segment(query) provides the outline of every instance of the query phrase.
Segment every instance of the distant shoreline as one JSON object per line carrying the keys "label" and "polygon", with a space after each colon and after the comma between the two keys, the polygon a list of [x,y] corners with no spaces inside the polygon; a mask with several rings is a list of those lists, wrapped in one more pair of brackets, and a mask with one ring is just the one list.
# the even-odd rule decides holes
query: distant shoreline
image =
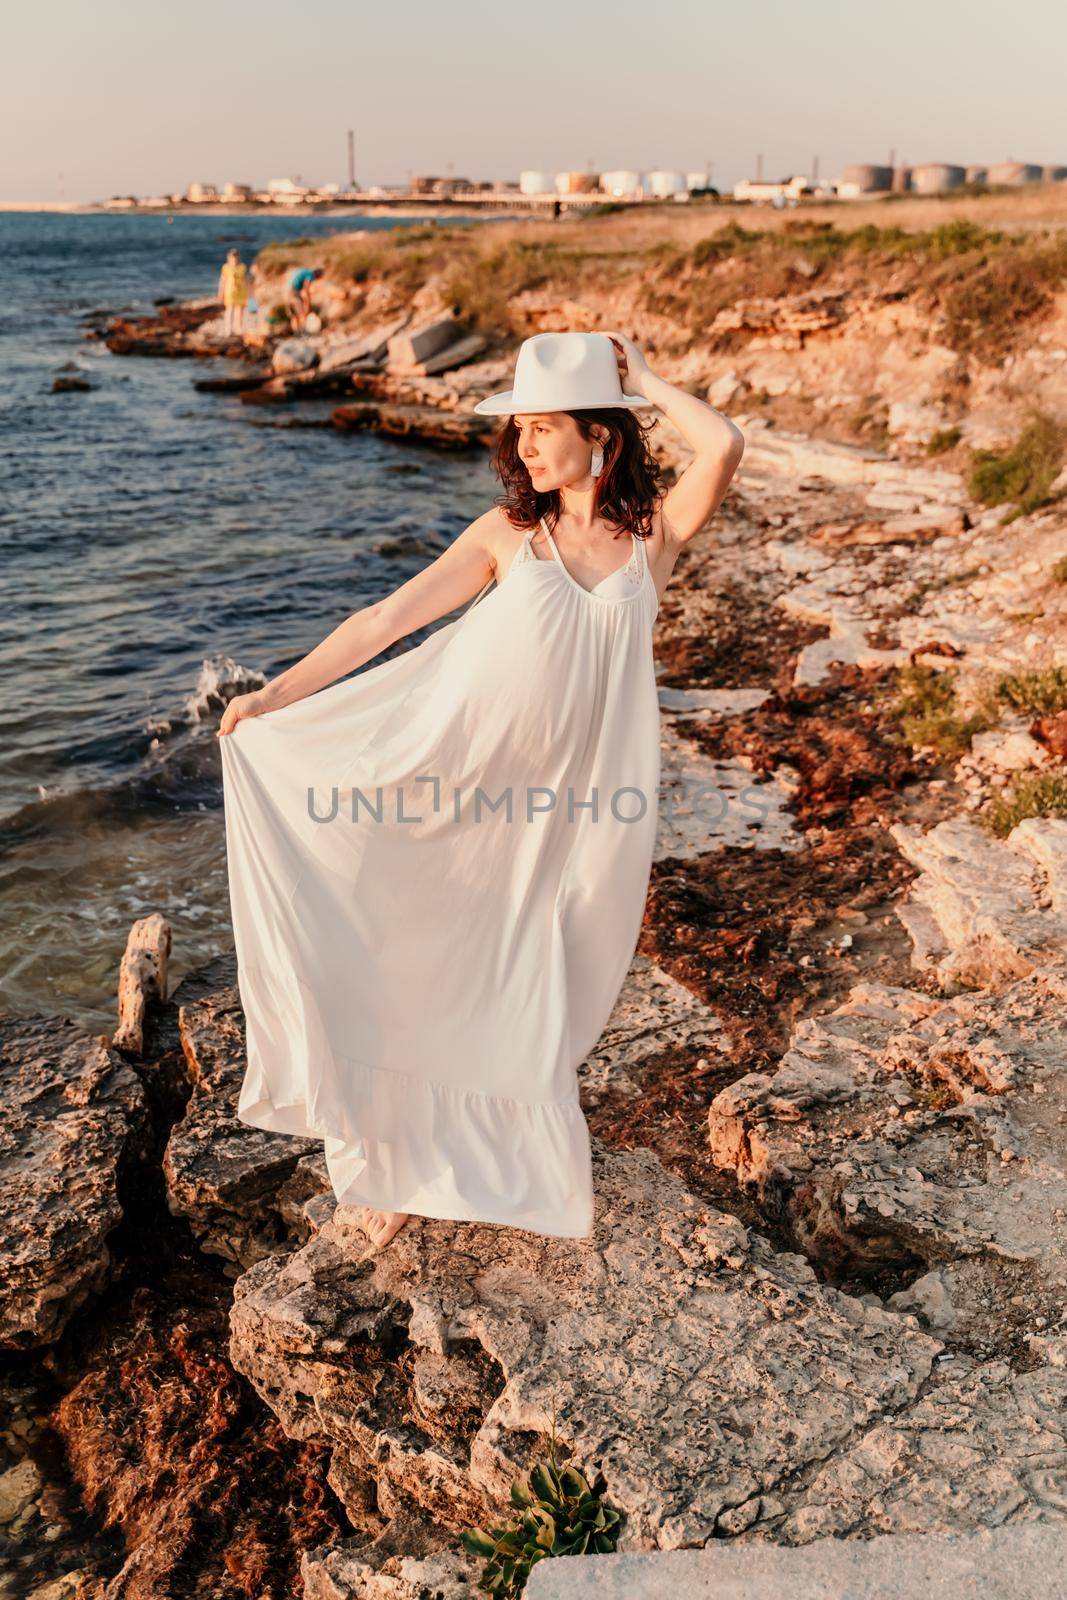
{"label": "distant shoreline", "polygon": [[216,216],[338,217],[411,215],[416,217],[441,216],[468,219],[505,216],[514,219],[551,217],[553,198],[562,198],[562,210],[581,214],[632,203],[636,209],[653,209],[667,202],[653,199],[642,202],[621,202],[611,197],[552,197],[531,203],[529,198],[517,196],[514,202],[502,200],[489,204],[474,204],[416,195],[361,202],[324,202],[284,205],[251,202],[213,203],[180,203],[163,206],[136,205],[113,205],[105,203],[0,201],[0,213],[45,213],[120,216]]}
{"label": "distant shoreline", "polygon": [[365,205],[318,205],[277,207],[269,205],[242,204],[224,205],[196,204],[161,207],[135,206],[115,207],[93,203],[0,201],[0,213],[169,217],[197,215],[222,216],[331,216],[342,217],[410,214],[418,216],[445,215],[460,218],[484,217],[487,213],[485,208],[473,209],[433,202],[422,202],[416,196],[409,202],[370,203]]}

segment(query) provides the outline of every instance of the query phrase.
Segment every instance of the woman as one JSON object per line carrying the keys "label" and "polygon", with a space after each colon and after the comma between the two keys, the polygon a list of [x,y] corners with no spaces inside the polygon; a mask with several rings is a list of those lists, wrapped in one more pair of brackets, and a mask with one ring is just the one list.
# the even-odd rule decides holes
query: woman
{"label": "woman", "polygon": [[[656,833],[660,737],[651,629],[679,552],[719,506],[744,451],[740,430],[703,402],[656,375],[624,334],[551,333],[523,342],[512,388],[476,408],[504,417],[495,458],[505,493],[422,572],[346,620],[302,660],[261,689],[230,701],[221,721],[230,892],[249,1060],[237,1113],[248,1125],[323,1139],[332,1188],[380,1250],[412,1214],[507,1224],[558,1236],[589,1238],[593,1219],[590,1142],[578,1095],[577,1068],[598,1040],[626,976],[640,931]],[[666,494],[635,409],[656,405],[692,445],[693,459]],[[337,684],[335,680],[474,597],[474,603],[415,648]]]}
{"label": "woman", "polygon": [[247,269],[235,248],[231,248],[221,269],[218,287],[218,296],[222,301],[224,307],[226,335],[231,336],[243,333],[244,311],[249,299],[249,290]]}

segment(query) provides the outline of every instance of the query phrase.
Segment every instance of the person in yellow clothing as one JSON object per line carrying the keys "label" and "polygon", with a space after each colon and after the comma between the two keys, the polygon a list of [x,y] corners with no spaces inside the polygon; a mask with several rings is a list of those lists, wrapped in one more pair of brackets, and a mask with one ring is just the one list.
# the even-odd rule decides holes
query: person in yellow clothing
{"label": "person in yellow clothing", "polygon": [[218,287],[218,296],[222,301],[225,311],[225,329],[227,334],[242,334],[245,308],[249,298],[248,272],[236,249],[231,248],[221,269]]}

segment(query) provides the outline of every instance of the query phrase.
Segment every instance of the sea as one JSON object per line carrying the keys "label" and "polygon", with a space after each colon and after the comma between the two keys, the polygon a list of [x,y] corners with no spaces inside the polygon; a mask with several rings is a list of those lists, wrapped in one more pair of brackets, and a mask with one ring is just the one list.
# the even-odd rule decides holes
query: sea
{"label": "sea", "polygon": [[[102,310],[148,313],[161,299],[211,296],[227,249],[235,245],[248,263],[268,241],[395,226],[405,218],[9,213],[0,216],[0,1008],[15,1016],[67,1015],[97,1033],[114,1031],[119,964],[133,922],[158,911],[173,930],[169,990],[191,969],[232,948],[217,727],[227,686],[284,671],[356,610],[387,593],[439,555],[498,492],[486,452],[455,454],[369,435],[287,427],[293,408],[255,407],[193,388],[206,369],[201,361],[118,357],[85,336]],[[53,379],[66,372],[83,374],[92,386],[88,393],[52,393]],[[302,421],[329,413],[322,402],[301,407]],[[429,629],[397,642],[389,654],[418,644]]]}

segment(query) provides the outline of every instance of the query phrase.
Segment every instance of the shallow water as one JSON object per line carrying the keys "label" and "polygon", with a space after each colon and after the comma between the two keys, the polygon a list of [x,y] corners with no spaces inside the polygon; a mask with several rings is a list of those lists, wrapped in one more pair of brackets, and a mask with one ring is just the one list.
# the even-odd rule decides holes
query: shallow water
{"label": "shallow water", "polygon": [[[276,428],[281,413],[194,391],[200,362],[119,358],[83,338],[86,313],[103,306],[147,311],[155,297],[213,294],[220,261],[231,243],[248,259],[269,239],[393,225],[392,219],[351,219],[16,215],[0,215],[0,260],[6,292],[0,305],[0,431],[5,453],[0,505],[0,1005],[18,1014],[63,1012],[101,1031],[113,1029],[118,966],[132,921],[159,910],[173,926],[171,985],[193,966],[231,946],[217,728],[221,700],[209,692],[225,656],[241,670],[274,675],[307,652],[353,611],[410,578],[491,503],[496,486],[483,453],[457,456],[369,436]],[[71,362],[93,382],[94,392],[52,395],[52,378]]]}

